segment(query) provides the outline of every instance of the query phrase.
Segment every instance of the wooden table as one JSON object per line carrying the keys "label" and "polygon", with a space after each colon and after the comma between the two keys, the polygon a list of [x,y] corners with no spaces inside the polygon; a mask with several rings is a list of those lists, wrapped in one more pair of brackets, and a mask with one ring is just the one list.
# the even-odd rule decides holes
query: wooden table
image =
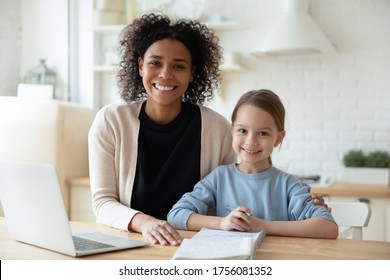
{"label": "wooden table", "polygon": [[[334,240],[299,238],[286,237],[266,236],[257,250],[257,259],[270,260],[288,260],[292,259],[301,260],[349,259],[348,260],[360,259],[369,260],[378,260],[383,259],[390,260],[390,242],[367,241],[357,240],[338,239]],[[78,258],[74,258],[54,252],[19,242],[11,239],[8,233],[5,218],[0,217],[0,260],[11,260],[22,259],[29,260],[36,259],[40,260],[57,259],[62,259],[115,260],[147,260],[170,259],[178,247],[170,246],[152,245],[144,247],[108,253],[94,255]],[[143,239],[142,235],[137,233],[129,233],[94,223],[76,222],[71,222],[71,227],[81,227],[96,228],[106,232],[130,237],[138,239]],[[179,231],[183,237],[191,238],[196,232],[189,231]]]}

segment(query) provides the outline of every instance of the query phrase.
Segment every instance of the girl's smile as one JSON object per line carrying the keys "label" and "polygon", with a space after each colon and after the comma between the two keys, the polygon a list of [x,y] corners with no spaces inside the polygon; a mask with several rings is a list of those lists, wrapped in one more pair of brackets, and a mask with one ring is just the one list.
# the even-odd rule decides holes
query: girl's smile
{"label": "girl's smile", "polygon": [[242,147],[241,149],[247,153],[250,154],[256,154],[262,152],[259,150],[254,150]]}

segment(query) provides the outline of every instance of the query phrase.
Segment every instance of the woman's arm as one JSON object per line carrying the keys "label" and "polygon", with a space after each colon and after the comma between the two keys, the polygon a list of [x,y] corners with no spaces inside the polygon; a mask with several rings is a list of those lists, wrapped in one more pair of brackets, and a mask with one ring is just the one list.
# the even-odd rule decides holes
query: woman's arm
{"label": "woman's arm", "polygon": [[90,129],[88,137],[89,159],[89,171],[92,199],[92,206],[98,222],[103,224],[123,230],[127,230],[129,222],[138,211],[131,209],[126,205],[120,203],[121,196],[120,194],[121,188],[117,178],[115,165],[116,161],[115,156],[116,144],[114,140],[120,136],[116,135],[115,128],[111,121],[113,113],[107,108],[102,108],[96,115],[93,123]]}
{"label": "woman's arm", "polygon": [[[181,240],[178,232],[164,220],[160,220],[148,215],[142,213],[130,207],[130,198],[132,178],[130,171],[136,172],[134,166],[136,162],[136,138],[128,137],[122,139],[122,130],[124,135],[137,135],[138,124],[135,120],[132,126],[121,125],[121,120],[129,121],[133,119],[137,118],[138,114],[126,115],[121,115],[116,111],[105,112],[109,108],[105,108],[98,112],[89,133],[89,144],[90,176],[93,208],[97,218],[97,222],[123,230],[134,231],[142,233],[145,239],[154,244],[159,243],[163,245],[178,245]],[[117,171],[115,166],[121,164],[119,169],[125,170],[123,174],[119,175],[122,181],[118,180]],[[118,153],[119,147],[125,147],[123,153]],[[138,112],[138,107],[131,111]],[[126,112],[130,111],[128,106]],[[126,156],[126,160],[121,159]],[[132,129],[129,131],[124,129]]]}

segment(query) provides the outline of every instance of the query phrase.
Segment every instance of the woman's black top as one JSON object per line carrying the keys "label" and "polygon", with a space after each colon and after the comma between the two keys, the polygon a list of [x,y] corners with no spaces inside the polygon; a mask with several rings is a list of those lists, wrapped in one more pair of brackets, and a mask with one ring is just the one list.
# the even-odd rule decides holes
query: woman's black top
{"label": "woman's black top", "polygon": [[171,122],[164,125],[160,125],[155,123],[149,119],[145,112],[145,102],[143,105],[139,117],[140,121],[140,125],[136,173],[130,207],[157,218],[165,220],[169,211],[172,207],[181,197],[186,192],[192,191],[193,187],[200,179],[201,123],[201,119],[200,110],[198,106],[186,102],[182,102],[182,112]]}

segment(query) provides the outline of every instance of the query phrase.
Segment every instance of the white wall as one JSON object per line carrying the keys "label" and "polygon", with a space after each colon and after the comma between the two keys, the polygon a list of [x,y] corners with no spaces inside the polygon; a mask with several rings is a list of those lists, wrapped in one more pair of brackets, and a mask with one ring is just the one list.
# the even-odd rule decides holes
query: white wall
{"label": "white wall", "polygon": [[221,43],[226,50],[243,52],[242,63],[247,71],[224,73],[223,94],[219,101],[211,105],[228,118],[239,96],[248,90],[262,88],[272,89],[282,98],[287,110],[287,135],[281,149],[275,154],[274,161],[276,165],[286,170],[299,174],[329,174],[335,176],[342,167],[341,160],[343,153],[349,149],[356,148],[368,151],[379,149],[390,151],[390,0],[312,0],[310,13],[338,49],[335,55],[303,56],[276,58],[255,58],[249,55],[249,51],[263,36],[283,7],[283,0],[252,0],[232,1],[215,0],[210,2],[215,6],[220,2],[221,13],[234,20],[239,20],[244,27],[240,30],[221,34]]}
{"label": "white wall", "polygon": [[40,58],[45,58],[47,66],[56,72],[57,76],[56,99],[67,100],[68,88],[68,27],[67,0],[22,0],[22,48],[21,75],[24,77],[29,70],[38,64]]}
{"label": "white wall", "polygon": [[20,74],[21,39],[21,0],[0,0],[0,74],[0,95],[16,95],[17,83],[19,82]]}
{"label": "white wall", "polygon": [[17,91],[17,84],[22,81],[26,74],[30,70],[38,64],[40,58],[45,58],[48,67],[55,71],[57,75],[57,86],[55,95],[57,99],[67,100],[68,90],[68,16],[67,12],[68,0],[0,0],[0,95],[16,95]]}

